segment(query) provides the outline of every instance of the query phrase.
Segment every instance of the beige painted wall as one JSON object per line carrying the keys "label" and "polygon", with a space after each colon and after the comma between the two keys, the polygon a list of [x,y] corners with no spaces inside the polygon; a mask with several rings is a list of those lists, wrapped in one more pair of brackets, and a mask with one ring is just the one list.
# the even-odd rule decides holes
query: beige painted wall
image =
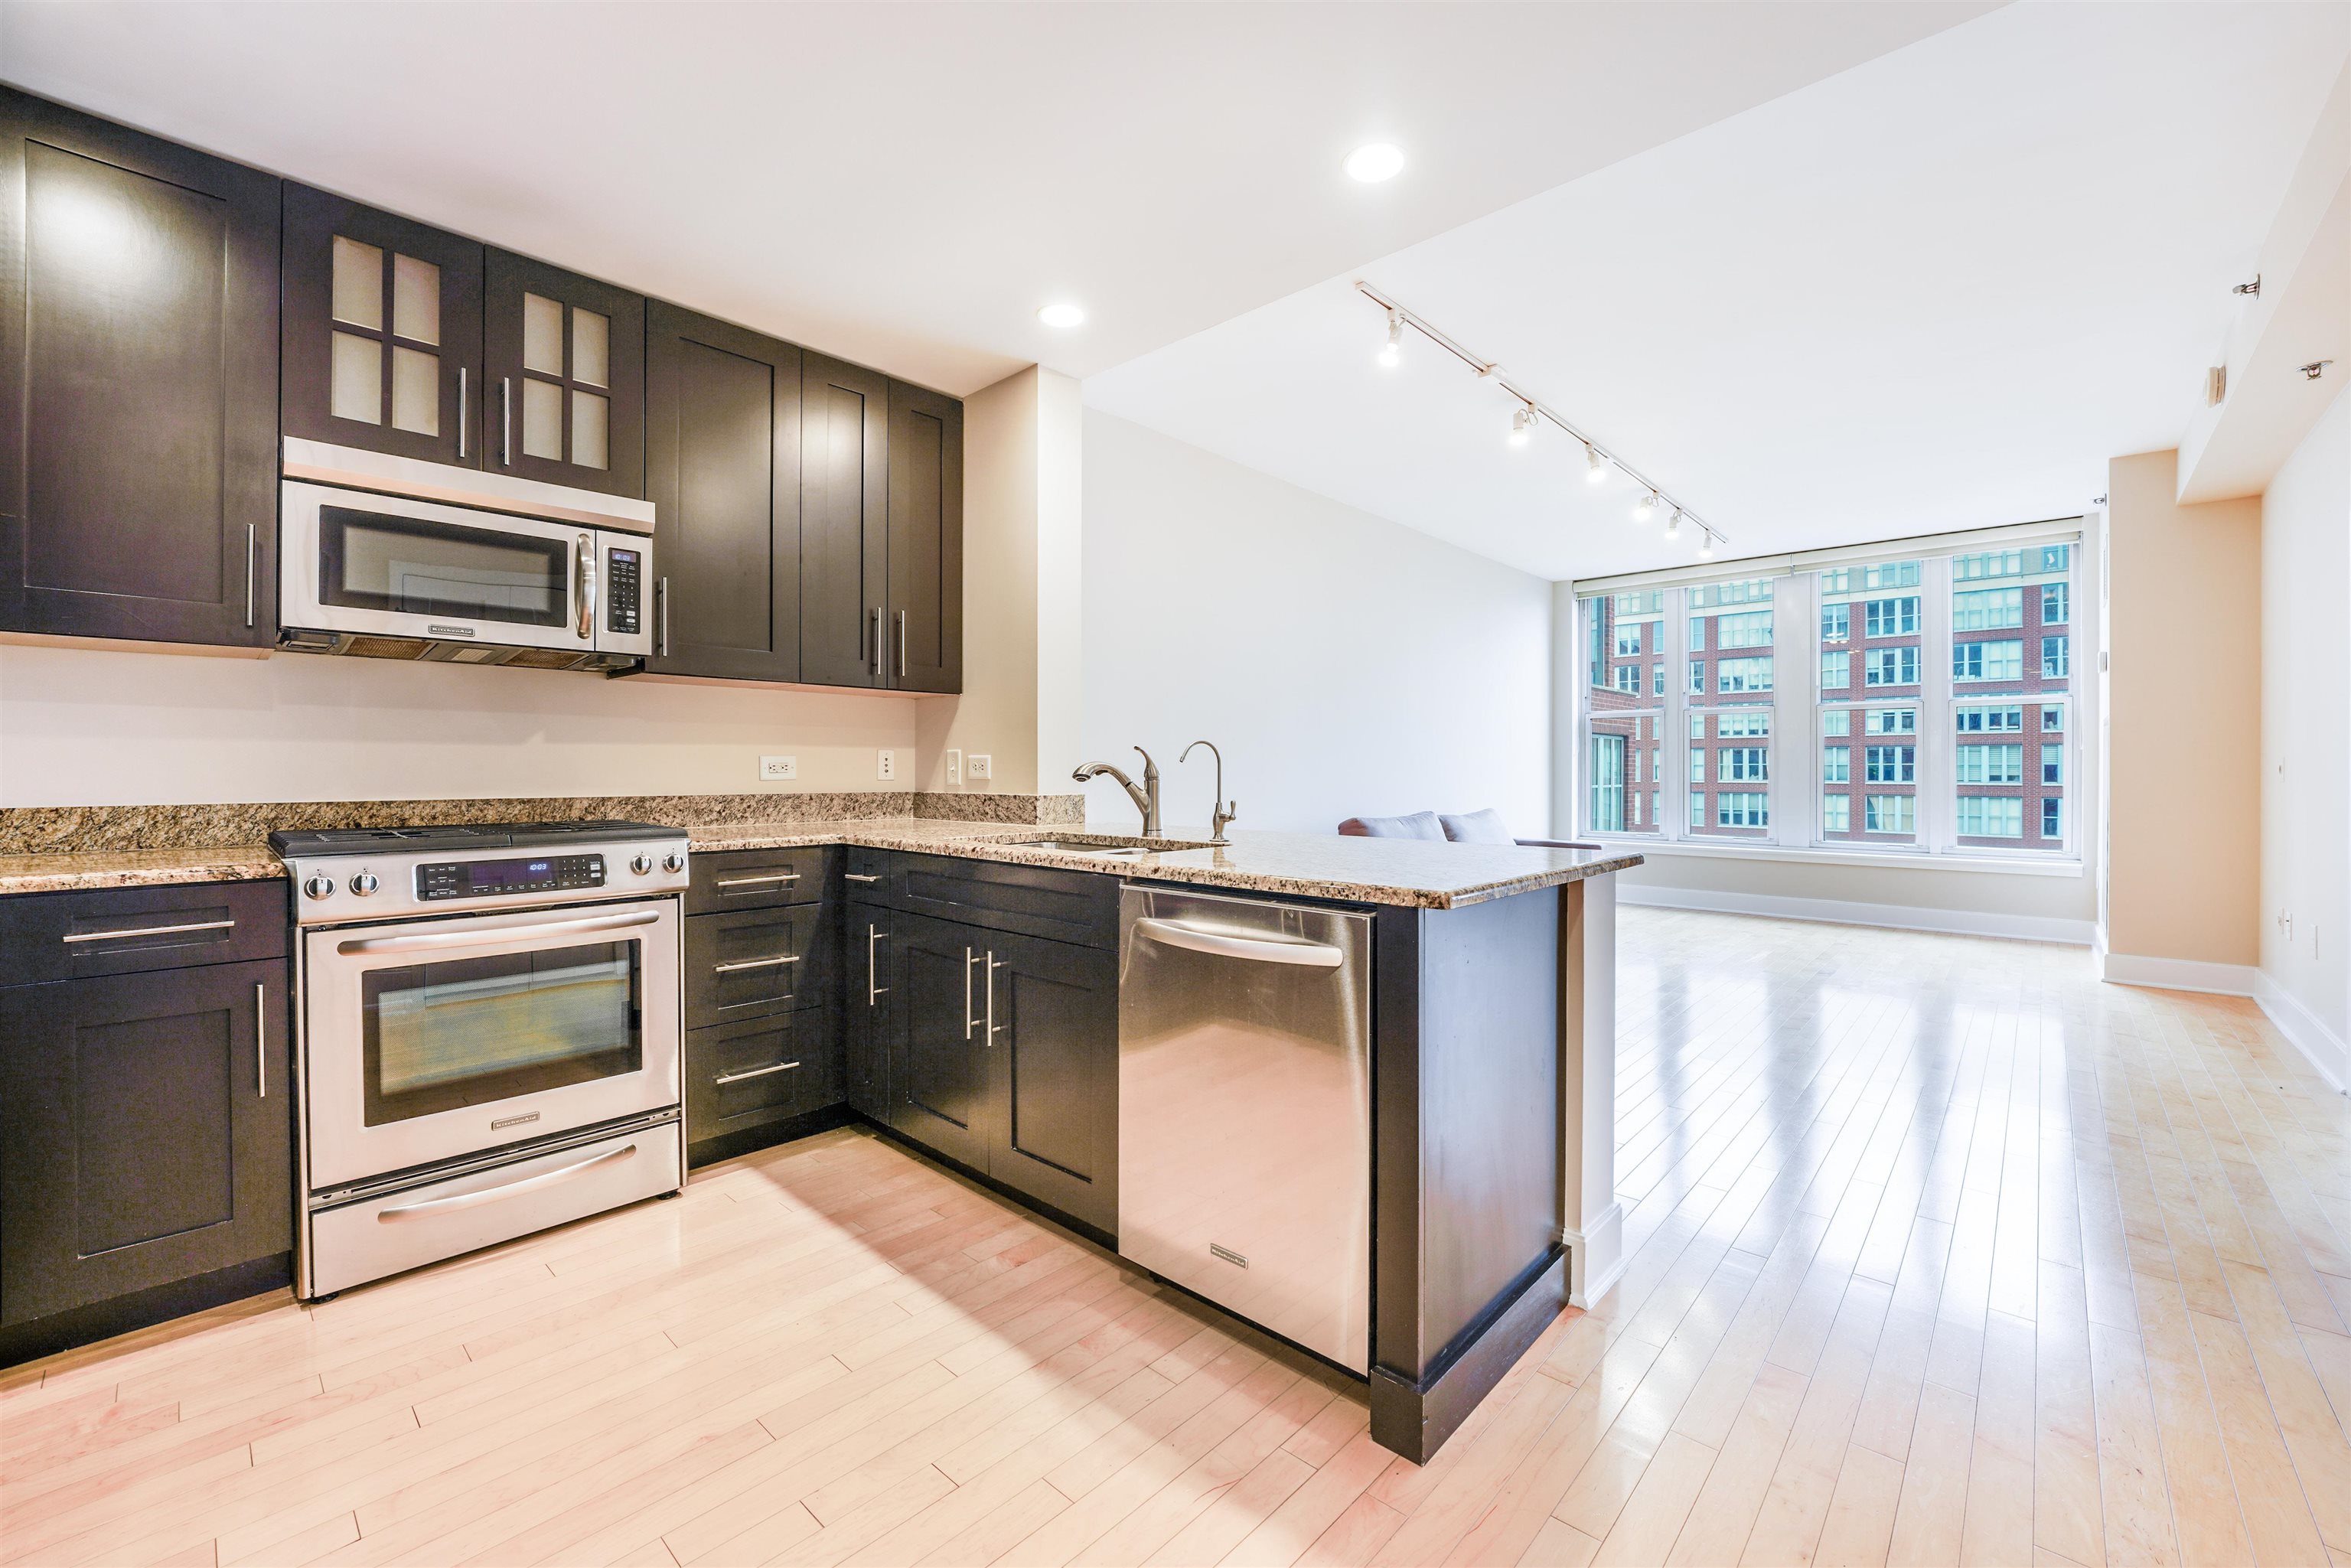
{"label": "beige painted wall", "polygon": [[1033,366],[965,400],[965,679],[962,695],[922,700],[918,718],[919,789],[946,790],[946,750],[989,756],[993,777],[961,781],[965,791],[1027,793],[1072,790],[1081,684],[1081,408],[1077,382]]}
{"label": "beige painted wall", "polygon": [[2262,512],[2261,896],[2256,917],[2262,976],[2332,1039],[2311,1043],[2345,1082],[2345,1042],[2351,1038],[2351,962],[2346,962],[2346,939],[2351,939],[2351,392],[2341,392],[2269,485]]}
{"label": "beige painted wall", "polygon": [[2116,458],[2109,464],[2107,676],[2106,948],[2116,956],[2243,967],[2258,962],[2257,913],[2260,862],[2261,502],[2253,499],[2181,506],[2176,502],[2176,452],[2165,451]]}

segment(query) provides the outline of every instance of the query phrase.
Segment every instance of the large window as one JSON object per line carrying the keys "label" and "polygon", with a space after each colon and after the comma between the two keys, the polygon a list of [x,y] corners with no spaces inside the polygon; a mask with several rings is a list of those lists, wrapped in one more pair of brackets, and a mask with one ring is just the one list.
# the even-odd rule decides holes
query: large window
{"label": "large window", "polygon": [[1657,586],[1581,598],[1589,676],[1583,685],[1585,831],[1646,838],[1917,856],[2025,856],[2072,852],[2076,825],[2064,800],[2076,779],[2067,716],[2076,634],[2093,636],[2075,592],[2074,538],[2044,536],[2010,547],[1923,549],[1896,559],[1852,560],[1719,580],[1690,576]]}

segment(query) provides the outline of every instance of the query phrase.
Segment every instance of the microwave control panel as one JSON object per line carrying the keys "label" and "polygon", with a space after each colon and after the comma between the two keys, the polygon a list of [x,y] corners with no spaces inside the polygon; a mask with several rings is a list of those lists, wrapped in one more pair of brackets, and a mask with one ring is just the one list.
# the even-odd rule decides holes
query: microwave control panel
{"label": "microwave control panel", "polygon": [[608,588],[607,632],[633,636],[642,630],[643,555],[639,550],[614,547],[607,550]]}

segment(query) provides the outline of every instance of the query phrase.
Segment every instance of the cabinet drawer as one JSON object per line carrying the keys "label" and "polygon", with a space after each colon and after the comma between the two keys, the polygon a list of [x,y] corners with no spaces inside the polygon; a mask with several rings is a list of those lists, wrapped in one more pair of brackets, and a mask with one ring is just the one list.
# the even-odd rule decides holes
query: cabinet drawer
{"label": "cabinet drawer", "polygon": [[686,922],[686,1010],[689,1028],[709,1027],[818,1005],[825,998],[832,972],[822,905],[797,904],[770,909],[689,917]]}
{"label": "cabinet drawer", "polygon": [[691,883],[684,904],[688,915],[814,902],[827,894],[829,877],[837,873],[839,850],[827,846],[700,854],[692,857]]}
{"label": "cabinet drawer", "polygon": [[888,902],[895,908],[988,928],[1098,947],[1116,946],[1120,881],[1113,875],[1063,871],[986,861],[902,852],[892,856]]}
{"label": "cabinet drawer", "polygon": [[864,846],[849,846],[842,852],[845,862],[844,878],[850,896],[872,899],[881,897],[887,882],[893,852]]}
{"label": "cabinet drawer", "polygon": [[689,1145],[820,1109],[838,1098],[831,1013],[819,1009],[689,1031],[686,1045],[686,1122]]}
{"label": "cabinet drawer", "polygon": [[288,883],[276,878],[252,882],[189,884],[0,897],[0,987],[280,957],[288,951]]}

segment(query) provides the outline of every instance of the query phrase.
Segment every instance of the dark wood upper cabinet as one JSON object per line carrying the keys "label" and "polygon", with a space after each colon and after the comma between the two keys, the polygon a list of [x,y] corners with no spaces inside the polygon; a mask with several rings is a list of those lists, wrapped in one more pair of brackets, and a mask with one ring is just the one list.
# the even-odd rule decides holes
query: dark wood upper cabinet
{"label": "dark wood upper cabinet", "polygon": [[657,565],[653,655],[646,667],[656,672],[783,682],[801,679],[801,350],[657,300],[648,304],[646,369],[646,496],[656,507]]}
{"label": "dark wood upper cabinet", "polygon": [[887,577],[888,685],[897,690],[958,694],[962,688],[962,572],[963,406],[958,400],[893,381],[889,385],[888,428]]}
{"label": "dark wood upper cabinet", "polygon": [[611,285],[492,247],[486,250],[484,266],[485,468],[569,486],[640,498],[644,495],[644,299]]}
{"label": "dark wood upper cabinet", "polygon": [[809,351],[803,359],[801,504],[801,680],[841,687],[886,685],[884,619],[886,609],[888,381],[877,373]]}
{"label": "dark wood upper cabinet", "polygon": [[273,642],[277,413],[279,183],[277,178],[0,87],[0,631],[203,644],[258,645]]}
{"label": "dark wood upper cabinet", "polygon": [[484,246],[477,242],[290,182],[284,187],[282,384],[282,427],[287,435],[467,467],[482,466]]}

